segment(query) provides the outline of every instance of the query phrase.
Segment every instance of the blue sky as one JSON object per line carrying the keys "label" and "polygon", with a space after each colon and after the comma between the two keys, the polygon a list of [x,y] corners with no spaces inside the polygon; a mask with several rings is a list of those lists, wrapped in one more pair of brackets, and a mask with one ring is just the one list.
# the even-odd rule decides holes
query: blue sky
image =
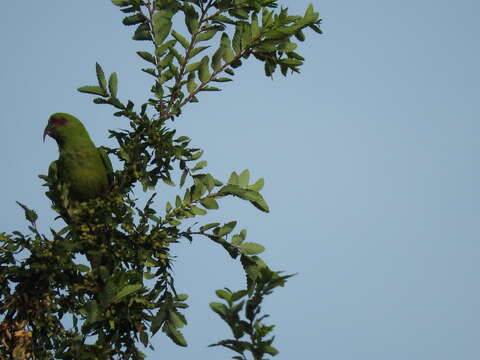
{"label": "blue sky", "polygon": [[[280,359],[306,358],[336,360],[366,359],[413,360],[479,359],[478,335],[480,328],[478,277],[480,252],[478,216],[480,208],[478,156],[480,64],[478,17],[480,5],[477,1],[416,0],[392,1],[325,0],[312,2],[324,20],[322,37],[310,32],[301,50],[307,59],[300,75],[265,79],[261,65],[252,61],[239,70],[235,82],[226,84],[222,93],[207,93],[174,123],[179,133],[191,136],[195,144],[204,149],[210,171],[225,179],[232,170],[250,169],[252,176],[266,178],[264,194],[272,210],[268,216],[239,201],[227,201],[222,211],[210,217],[223,221],[238,219],[240,227],[248,229],[249,239],[266,245],[265,257],[274,269],[300,273],[266,303],[275,325]],[[18,1],[4,4],[0,35],[4,50],[0,60],[0,90],[3,100],[0,112],[2,187],[2,213],[0,231],[26,230],[17,199],[40,212],[40,226],[46,233],[54,217],[38,177],[58,155],[54,141],[41,142],[42,131],[51,112],[70,112],[82,119],[97,145],[114,145],[107,138],[107,129],[124,127],[128,123],[112,116],[110,108],[92,104],[90,97],[76,92],[76,87],[94,82],[94,62],[99,61],[107,72],[117,71],[120,80],[119,95],[141,102],[148,93],[150,79],[138,69],[143,65],[134,52],[142,45],[130,40],[131,30],[120,24],[121,14],[109,1],[51,1],[47,3]],[[181,350],[160,335],[155,338],[158,355],[178,359],[208,358],[213,360],[231,357],[229,352],[205,347],[227,335],[227,327],[207,308],[216,288],[244,286],[239,265],[228,258],[221,249],[202,240],[179,244],[172,251],[178,258],[174,267],[179,291],[190,293],[189,325],[184,332],[191,346]],[[279,2],[301,13],[309,1]],[[171,190],[159,188],[160,209],[171,196]]]}

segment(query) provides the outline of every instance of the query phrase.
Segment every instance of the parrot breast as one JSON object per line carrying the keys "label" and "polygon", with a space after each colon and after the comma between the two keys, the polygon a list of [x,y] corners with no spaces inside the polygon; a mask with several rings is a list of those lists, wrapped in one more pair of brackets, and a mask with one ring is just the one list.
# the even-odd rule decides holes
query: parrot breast
{"label": "parrot breast", "polygon": [[68,185],[69,189],[70,199],[78,201],[86,201],[99,196],[107,191],[109,186],[107,171],[103,162],[96,148],[94,147],[91,149],[82,149],[82,151],[71,151],[64,149],[60,154],[58,167],[59,177],[61,181]]}

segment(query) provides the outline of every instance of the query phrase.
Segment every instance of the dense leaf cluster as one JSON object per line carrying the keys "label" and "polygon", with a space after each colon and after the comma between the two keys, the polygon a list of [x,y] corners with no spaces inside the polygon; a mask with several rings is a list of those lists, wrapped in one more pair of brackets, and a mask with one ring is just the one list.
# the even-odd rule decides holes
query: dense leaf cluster
{"label": "dense leaf cluster", "polygon": [[[110,131],[110,137],[116,140],[118,146],[104,149],[121,162],[109,193],[86,202],[76,202],[69,197],[68,187],[58,181],[54,174],[42,175],[52,207],[66,224],[63,229],[43,235],[37,227],[37,213],[20,203],[29,224],[29,233],[0,234],[0,358],[25,359],[142,359],[146,357],[139,349],[140,344],[152,348],[151,337],[160,330],[180,346],[188,345],[180,330],[188,323],[183,312],[188,295],[175,292],[170,246],[184,238],[191,241],[200,235],[222,246],[232,258],[239,259],[247,280],[246,288],[240,291],[218,290],[217,295],[227,303],[212,303],[211,307],[231,328],[234,338],[216,343],[238,353],[235,359],[246,359],[248,351],[256,360],[277,354],[269,335],[274,327],[263,323],[266,316],[261,314],[261,300],[289,278],[271,270],[258,256],[264,249],[263,245],[246,241],[247,230],[234,231],[238,222],[200,224],[198,218],[219,207],[223,198],[234,197],[247,201],[264,213],[270,210],[261,194],[263,179],[251,181],[249,171],[235,172],[224,182],[205,171],[207,164],[200,149],[191,146],[191,138],[177,135],[166,123],[180,115],[184,106],[197,100],[201,91],[219,91],[218,84],[233,80],[234,70],[251,57],[264,63],[266,76],[271,76],[278,67],[282,74],[299,71],[304,59],[297,51],[297,42],[304,40],[304,29],[309,28],[320,33],[318,15],[310,5],[302,16],[290,15],[287,9],[277,10],[277,0],[162,0],[152,1],[130,0],[111,0],[126,15],[122,24],[135,27],[133,40],[148,41],[152,46],[151,51],[139,51],[138,55],[149,64],[142,70],[153,77],[152,95],[141,105],[121,100],[118,94],[118,77],[115,72],[107,77],[100,64],[96,65],[97,85],[79,87],[78,91],[95,95],[94,103],[114,106],[114,116],[125,118],[129,125],[126,130]],[[180,194],[160,206],[155,194],[160,184],[184,188]],[[135,196],[139,184],[150,197],[143,205]],[[182,16],[186,26],[181,29],[172,29],[173,18]]]}

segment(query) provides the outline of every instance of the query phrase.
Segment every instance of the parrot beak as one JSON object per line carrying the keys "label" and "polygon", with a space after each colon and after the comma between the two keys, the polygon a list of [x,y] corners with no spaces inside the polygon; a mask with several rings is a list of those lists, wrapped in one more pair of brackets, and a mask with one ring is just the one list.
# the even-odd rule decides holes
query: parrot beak
{"label": "parrot beak", "polygon": [[54,127],[54,126],[49,122],[46,127],[43,134],[43,142],[45,142],[45,139],[47,135],[51,135],[53,131]]}

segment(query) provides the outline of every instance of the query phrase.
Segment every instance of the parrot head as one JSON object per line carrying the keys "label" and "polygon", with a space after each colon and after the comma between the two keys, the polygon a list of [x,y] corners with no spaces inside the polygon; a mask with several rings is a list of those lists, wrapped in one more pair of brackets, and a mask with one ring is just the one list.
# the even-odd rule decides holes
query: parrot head
{"label": "parrot head", "polygon": [[49,119],[46,127],[43,134],[43,141],[45,141],[45,137],[48,135],[56,140],[60,145],[69,139],[79,135],[88,134],[82,123],[77,118],[72,115],[65,113],[56,113],[51,115]]}

